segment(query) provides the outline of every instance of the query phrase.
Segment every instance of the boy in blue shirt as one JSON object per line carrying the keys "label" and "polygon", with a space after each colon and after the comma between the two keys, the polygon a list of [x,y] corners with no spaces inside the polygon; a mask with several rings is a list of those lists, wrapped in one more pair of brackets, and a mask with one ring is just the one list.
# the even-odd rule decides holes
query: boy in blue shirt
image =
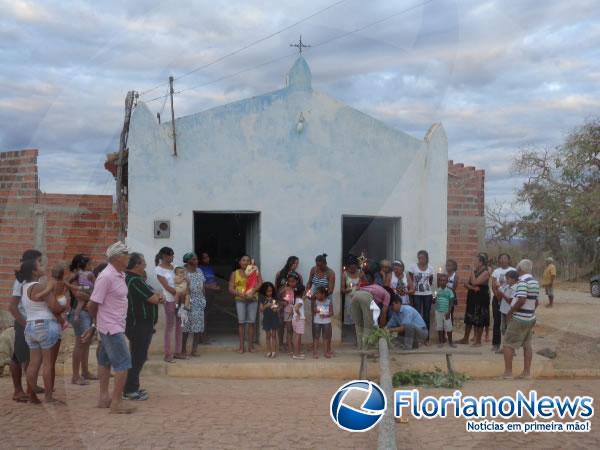
{"label": "boy in blue shirt", "polygon": [[442,347],[444,342],[444,332],[447,333],[449,347],[455,348],[456,346],[452,341],[452,327],[451,312],[455,297],[453,291],[447,287],[448,277],[445,273],[438,274],[438,288],[436,292],[435,305],[435,310],[436,328],[438,332],[438,347]]}

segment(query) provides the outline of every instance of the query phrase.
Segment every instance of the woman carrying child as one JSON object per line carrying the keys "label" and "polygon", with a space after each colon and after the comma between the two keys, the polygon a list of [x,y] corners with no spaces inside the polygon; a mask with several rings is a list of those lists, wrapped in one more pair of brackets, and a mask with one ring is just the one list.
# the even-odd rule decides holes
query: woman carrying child
{"label": "woman carrying child", "polygon": [[244,255],[237,261],[236,270],[230,274],[228,289],[230,294],[234,296],[235,303],[238,322],[239,346],[238,353],[243,354],[245,351],[245,332],[247,326],[248,332],[248,352],[254,352],[255,324],[257,316],[258,302],[258,297],[257,293],[262,281],[260,273],[257,267],[253,279],[256,284],[251,286],[249,282],[251,278],[246,272],[250,265],[254,266],[253,261],[249,255]]}
{"label": "woman carrying child", "polygon": [[71,298],[70,305],[70,310],[67,317],[73,328],[75,337],[75,341],[72,356],[72,384],[81,385],[87,385],[89,380],[95,380],[98,378],[90,373],[88,363],[91,340],[83,342],[81,338],[82,334],[91,326],[92,321],[87,309],[87,304],[92,293],[95,280],[95,276],[91,271],[91,259],[83,254],[78,254],[73,257],[70,267],[72,275],[68,283]]}
{"label": "woman carrying child", "polygon": [[25,338],[30,350],[30,360],[27,370],[27,380],[29,401],[35,404],[40,402],[34,390],[39,371],[43,364],[42,376],[44,384],[45,403],[57,402],[53,397],[54,383],[54,367],[60,343],[61,332],[60,315],[66,308],[66,298],[62,307],[54,293],[65,290],[62,278],[63,273],[55,272],[45,287],[40,284],[39,279],[43,274],[42,268],[37,260],[24,261],[16,277],[23,282],[22,303],[26,313],[27,323],[25,330]]}
{"label": "woman carrying child", "polygon": [[[285,264],[282,269],[277,272],[275,276],[275,287],[277,292],[279,292],[286,287],[289,273],[291,272],[295,272],[299,275],[298,286],[301,287],[304,285],[302,276],[298,271],[300,261],[298,257],[293,255],[288,257]],[[279,346],[284,348],[284,335],[286,330],[284,316],[284,308],[279,308],[279,321],[280,325],[278,330]]]}
{"label": "woman carrying child", "polygon": [[283,310],[283,319],[286,336],[286,346],[288,355],[292,356],[294,354],[293,345],[293,323],[292,325],[295,298],[303,295],[299,290],[299,285],[300,277],[298,273],[294,271],[292,271],[287,274],[287,281],[285,286],[280,291],[279,297],[281,301],[281,306]]}
{"label": "woman carrying child", "polygon": [[[185,359],[188,357],[181,355],[182,339],[182,333],[181,322],[177,316],[177,306],[176,296],[174,268],[172,263],[174,258],[174,251],[168,247],[163,247],[159,251],[155,258],[155,271],[157,279],[161,286],[165,300],[164,306],[165,311],[164,350],[164,361],[171,363],[175,362],[174,359]],[[175,332],[175,345],[173,350],[171,343],[173,336]]]}
{"label": "woman carrying child", "polygon": [[263,315],[263,329],[266,334],[266,342],[267,354],[264,356],[270,358],[276,358],[279,346],[278,343],[279,315],[280,306],[275,294],[275,286],[269,282],[264,282],[259,289],[259,296],[260,310]]}

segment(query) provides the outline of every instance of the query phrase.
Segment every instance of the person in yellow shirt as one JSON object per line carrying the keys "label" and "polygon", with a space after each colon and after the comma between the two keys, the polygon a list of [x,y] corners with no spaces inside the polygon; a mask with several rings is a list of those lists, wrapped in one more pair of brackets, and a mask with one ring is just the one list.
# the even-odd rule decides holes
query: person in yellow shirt
{"label": "person in yellow shirt", "polygon": [[546,295],[548,296],[549,304],[547,305],[548,309],[553,307],[554,295],[553,285],[557,274],[555,265],[552,256],[545,259],[546,267],[543,273],[542,278],[542,285],[545,289]]}

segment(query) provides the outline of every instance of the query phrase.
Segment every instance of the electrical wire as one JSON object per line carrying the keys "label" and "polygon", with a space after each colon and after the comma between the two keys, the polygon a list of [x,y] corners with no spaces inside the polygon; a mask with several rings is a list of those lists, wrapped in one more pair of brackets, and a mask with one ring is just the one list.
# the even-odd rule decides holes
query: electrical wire
{"label": "electrical wire", "polygon": [[[234,77],[246,72],[247,72],[266,66],[287,58],[297,55],[297,52],[293,52],[264,62],[258,65],[250,67],[228,75],[223,76],[213,80],[176,91],[172,95],[177,95],[187,91],[195,89],[212,84],[216,83],[220,81]],[[166,103],[166,99],[170,94],[165,95],[156,97],[146,101],[145,103],[150,103],[164,98]]]}
{"label": "electrical wire", "polygon": [[[195,73],[220,62],[227,58],[235,55],[286,31],[299,25],[324,12],[337,6],[342,3],[346,2],[348,0],[340,0],[335,2],[283,28],[268,35],[251,42],[225,55],[191,70],[173,79],[176,81]],[[140,97],[146,95],[167,83],[163,82],[151,88],[140,93]]]}
{"label": "electrical wire", "polygon": [[[319,43],[312,45],[312,48],[317,48],[351,35],[399,16],[432,2],[436,0],[426,0],[426,1],[416,4],[410,7],[359,27],[348,32],[343,33],[334,37]],[[188,91],[212,84],[227,79],[234,77],[243,73],[257,69],[297,54],[297,52],[284,55],[240,71],[203,83],[179,90],[174,92],[173,95],[177,95]],[[156,97],[146,101],[148,103],[165,98],[166,102],[166,98],[169,94]],[[187,73],[190,74],[194,72],[192,71]]]}

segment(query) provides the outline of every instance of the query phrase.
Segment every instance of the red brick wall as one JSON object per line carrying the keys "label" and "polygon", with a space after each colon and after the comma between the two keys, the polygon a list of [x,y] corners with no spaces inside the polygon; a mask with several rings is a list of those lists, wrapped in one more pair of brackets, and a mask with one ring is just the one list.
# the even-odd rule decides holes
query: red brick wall
{"label": "red brick wall", "polygon": [[448,233],[447,256],[457,261],[458,265],[459,286],[457,294],[459,301],[459,310],[463,310],[466,302],[466,291],[462,286],[462,282],[468,278],[478,252],[482,250],[484,242],[485,219],[484,214],[484,193],[485,171],[477,170],[473,167],[466,167],[462,164],[454,163],[451,159],[448,163]]}
{"label": "red brick wall", "polygon": [[69,262],[76,253],[84,253],[92,256],[96,263],[104,261],[104,252],[109,245],[118,239],[118,220],[113,210],[112,197],[105,195],[73,195],[41,193],[38,188],[37,150],[32,149],[0,153],[0,307],[5,307],[10,298],[10,290],[14,277],[14,270],[18,267],[21,253],[28,248],[37,248],[46,255],[48,267],[52,267],[56,262],[63,261]]}

